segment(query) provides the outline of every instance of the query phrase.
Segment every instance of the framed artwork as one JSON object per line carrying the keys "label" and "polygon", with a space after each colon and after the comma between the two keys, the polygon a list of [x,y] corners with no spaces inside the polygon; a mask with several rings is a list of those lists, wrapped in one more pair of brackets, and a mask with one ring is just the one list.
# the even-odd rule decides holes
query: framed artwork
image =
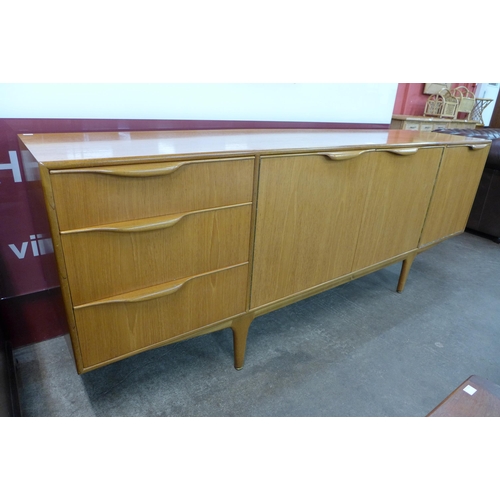
{"label": "framed artwork", "polygon": [[451,83],[425,83],[424,86],[424,94],[434,94],[438,93],[441,89],[446,88],[447,88],[449,91],[451,87]]}

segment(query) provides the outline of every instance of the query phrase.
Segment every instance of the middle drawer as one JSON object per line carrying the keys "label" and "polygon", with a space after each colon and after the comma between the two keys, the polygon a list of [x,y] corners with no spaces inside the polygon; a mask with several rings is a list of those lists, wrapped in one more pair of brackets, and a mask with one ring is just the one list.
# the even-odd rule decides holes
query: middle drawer
{"label": "middle drawer", "polygon": [[236,206],[190,212],[169,216],[138,220],[128,223],[110,224],[79,230],[61,231],[61,239],[65,257],[68,281],[74,306],[104,298],[246,262],[249,260],[249,247],[251,216],[251,202]]}

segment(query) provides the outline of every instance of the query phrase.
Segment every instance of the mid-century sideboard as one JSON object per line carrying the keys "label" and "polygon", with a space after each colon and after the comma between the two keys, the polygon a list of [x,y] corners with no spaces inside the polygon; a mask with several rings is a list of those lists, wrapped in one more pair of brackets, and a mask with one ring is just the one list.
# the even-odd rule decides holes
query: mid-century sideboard
{"label": "mid-century sideboard", "polygon": [[490,140],[402,130],[214,130],[210,131],[123,132],[19,135],[24,165],[39,167],[78,373],[86,372],[145,350],[230,327],[233,331],[235,367],[242,368],[248,330],[253,318],[398,262],[403,262],[397,290],[402,292],[414,257],[444,239],[463,232],[491,144]]}

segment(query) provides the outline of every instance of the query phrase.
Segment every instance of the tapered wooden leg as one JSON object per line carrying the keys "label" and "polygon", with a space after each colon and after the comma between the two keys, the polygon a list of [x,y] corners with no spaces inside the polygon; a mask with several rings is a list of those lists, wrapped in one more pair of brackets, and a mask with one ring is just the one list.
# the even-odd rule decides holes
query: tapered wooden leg
{"label": "tapered wooden leg", "polygon": [[398,284],[397,288],[397,292],[399,293],[403,292],[409,272],[412,264],[415,258],[416,254],[412,254],[412,255],[408,257],[402,262],[402,266]]}
{"label": "tapered wooden leg", "polygon": [[254,317],[253,314],[248,314],[235,319],[232,323],[231,328],[233,332],[234,356],[234,365],[237,370],[243,369],[245,355],[247,338],[249,327]]}

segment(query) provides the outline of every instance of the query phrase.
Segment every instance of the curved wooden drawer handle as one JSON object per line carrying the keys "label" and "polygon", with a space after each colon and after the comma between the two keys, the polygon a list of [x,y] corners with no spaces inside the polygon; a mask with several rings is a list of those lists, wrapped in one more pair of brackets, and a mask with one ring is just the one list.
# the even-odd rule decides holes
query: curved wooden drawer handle
{"label": "curved wooden drawer handle", "polygon": [[103,299],[93,302],[82,304],[74,307],[74,309],[81,309],[94,306],[113,304],[117,304],[138,303],[160,298],[174,293],[178,291],[189,281],[198,276],[196,276],[170,282],[166,284],[159,285],[140,290],[135,291],[112,297]]}
{"label": "curved wooden drawer handle", "polygon": [[359,151],[346,151],[330,153],[320,153],[325,156],[326,156],[330,159],[336,161],[341,161],[355,158],[361,155],[370,151],[375,151],[373,150],[363,150]]}
{"label": "curved wooden drawer handle", "polygon": [[382,150],[393,154],[394,154],[402,156],[409,156],[417,153],[419,149],[420,148],[404,148],[400,149],[392,149]]}
{"label": "curved wooden drawer handle", "polygon": [[[147,163],[132,165],[125,165],[79,168],[56,169],[51,170],[51,174],[94,173],[122,177],[152,177],[172,174],[184,166],[198,163],[202,165],[207,163],[220,162],[221,158],[213,158],[215,159],[198,160],[180,161],[175,163],[169,162]],[[228,158],[228,160],[249,160],[253,157],[239,157],[237,158]]]}
{"label": "curved wooden drawer handle", "polygon": [[239,204],[227,206],[211,208],[171,215],[153,217],[129,221],[119,222],[75,229],[60,231],[61,235],[74,234],[92,232],[105,232],[128,233],[143,232],[163,229],[172,227],[186,217],[191,215],[202,214],[209,212],[216,212],[221,210],[237,208],[247,206],[251,206],[253,202],[247,202]]}
{"label": "curved wooden drawer handle", "polygon": [[490,144],[477,144],[475,145],[469,145],[469,148],[473,150],[481,150],[486,148]]}
{"label": "curved wooden drawer handle", "polygon": [[172,227],[186,216],[196,212],[190,212],[188,213],[178,214],[171,216],[154,217],[146,219],[122,222],[112,224],[108,224],[71,230],[60,231],[62,235],[67,234],[72,234],[92,232],[106,232],[129,233],[142,232],[162,229]]}
{"label": "curved wooden drawer handle", "polygon": [[160,298],[173,294],[179,291],[184,285],[190,281],[224,271],[247,265],[248,262],[238,264],[197,275],[173,281],[126,293],[106,298],[96,301],[75,306],[74,309],[81,309],[95,306],[113,304],[121,304],[138,303]]}
{"label": "curved wooden drawer handle", "polygon": [[174,164],[150,164],[156,166],[144,167],[148,164],[127,166],[125,165],[113,167],[96,167],[56,170],[52,171],[51,173],[56,174],[87,173],[91,173],[108,175],[120,177],[149,177],[167,175],[173,173],[183,166],[191,162],[181,162]]}

